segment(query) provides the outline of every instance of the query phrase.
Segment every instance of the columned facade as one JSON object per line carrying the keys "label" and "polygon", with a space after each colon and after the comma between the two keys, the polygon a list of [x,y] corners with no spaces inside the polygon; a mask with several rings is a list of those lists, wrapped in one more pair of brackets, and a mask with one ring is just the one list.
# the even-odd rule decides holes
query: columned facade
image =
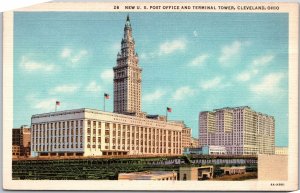
{"label": "columned facade", "polygon": [[56,156],[89,156],[112,155],[178,155],[182,154],[182,130],[185,124],[179,123],[169,122],[112,113],[89,109],[76,109],[72,110],[34,115],[32,117],[32,144],[31,148],[35,155]]}

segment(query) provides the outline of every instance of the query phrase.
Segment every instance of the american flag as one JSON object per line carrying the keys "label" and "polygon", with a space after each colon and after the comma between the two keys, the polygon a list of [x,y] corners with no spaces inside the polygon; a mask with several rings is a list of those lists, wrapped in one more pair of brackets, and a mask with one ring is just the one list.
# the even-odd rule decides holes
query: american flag
{"label": "american flag", "polygon": [[172,108],[167,107],[167,111],[170,112],[172,112]]}
{"label": "american flag", "polygon": [[107,99],[109,99],[109,94],[105,93],[104,92],[104,97]]}

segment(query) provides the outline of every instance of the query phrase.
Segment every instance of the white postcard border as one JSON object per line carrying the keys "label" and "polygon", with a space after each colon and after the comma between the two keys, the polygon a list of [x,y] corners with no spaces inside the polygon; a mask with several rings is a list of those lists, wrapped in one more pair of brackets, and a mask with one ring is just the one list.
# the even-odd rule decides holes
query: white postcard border
{"label": "white postcard border", "polygon": [[[294,190],[298,188],[298,92],[298,12],[298,4],[294,3],[255,3],[251,2],[233,3],[228,3],[224,2],[218,3],[173,3],[143,3],[139,2],[135,3],[123,3],[119,2],[113,3],[85,2],[78,2],[74,3],[68,2],[51,2],[49,3],[44,3],[4,13],[3,52],[3,183],[5,189],[42,190],[178,190],[252,190],[274,190],[278,191],[289,190]],[[285,12],[289,13],[289,157],[289,166],[288,181],[284,181],[285,186],[271,186],[269,181],[226,181],[226,183],[219,181],[174,181],[128,181],[86,180],[76,181],[70,180],[66,181],[54,180],[12,180],[12,155],[11,157],[12,148],[10,144],[12,143],[13,112],[13,16],[14,12],[23,11],[21,12],[44,11],[114,11],[113,6],[118,4],[121,8],[117,12],[132,12],[140,10],[126,10],[121,7],[127,5],[172,5],[176,4],[181,5],[185,4],[192,5],[210,5],[214,6],[223,5],[265,5],[263,6],[275,5],[280,6],[280,11],[268,11],[268,13],[280,13]],[[252,11],[235,11],[233,12],[251,13],[266,12],[264,11]],[[202,10],[198,12],[223,12],[219,10]],[[183,10],[158,10],[160,11],[181,12]],[[271,183],[278,183],[275,180]],[[233,11],[223,11],[228,13]],[[188,12],[192,10],[185,10]]]}

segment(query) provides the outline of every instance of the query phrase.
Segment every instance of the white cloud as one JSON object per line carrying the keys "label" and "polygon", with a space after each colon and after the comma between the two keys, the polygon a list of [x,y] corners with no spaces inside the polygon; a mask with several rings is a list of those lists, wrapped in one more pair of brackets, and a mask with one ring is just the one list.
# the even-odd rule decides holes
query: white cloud
{"label": "white cloud", "polygon": [[258,74],[259,70],[255,68],[251,70],[251,72],[253,76],[257,74]]}
{"label": "white cloud", "polygon": [[67,58],[70,57],[72,52],[71,49],[67,48],[64,48],[61,53],[61,57],[63,58]]}
{"label": "white cloud", "polygon": [[205,61],[206,61],[209,56],[207,54],[204,54],[200,55],[195,58],[190,62],[190,66],[203,66]]}
{"label": "white cloud", "polygon": [[248,81],[254,77],[254,76],[258,74],[259,70],[259,68],[255,67],[253,67],[245,71],[240,73],[236,76],[236,80],[238,81],[242,81],[244,82]]}
{"label": "white cloud", "polygon": [[139,56],[140,59],[149,59],[157,57],[159,54],[155,52],[152,52],[148,53],[141,53]]}
{"label": "white cloud", "polygon": [[83,49],[80,50],[75,52],[75,51],[69,48],[64,48],[61,52],[61,58],[63,58],[65,60],[69,61],[72,67],[73,67],[85,57],[88,53],[88,51]]}
{"label": "white cloud", "polygon": [[79,86],[78,85],[70,84],[64,84],[66,85],[61,85],[57,86],[52,89],[50,89],[49,93],[52,94],[64,93],[69,94],[76,92],[79,88]]}
{"label": "white cloud", "polygon": [[284,77],[284,73],[271,73],[263,77],[260,83],[251,85],[250,87],[250,91],[251,91],[256,95],[267,95],[265,96],[274,95],[272,96],[277,95],[283,91],[283,90],[284,89],[280,88],[280,83],[281,81]]}
{"label": "white cloud", "polygon": [[270,54],[262,56],[261,56],[257,58],[255,58],[252,62],[253,65],[256,66],[264,66],[268,64],[274,59],[274,55]]}
{"label": "white cloud", "polygon": [[216,88],[220,86],[222,79],[221,77],[216,77],[210,80],[205,81],[200,84],[200,87],[204,90],[206,90]]}
{"label": "white cloud", "polygon": [[239,81],[247,81],[251,79],[252,75],[253,74],[249,71],[245,71],[247,72],[243,72],[237,75],[236,79]]}
{"label": "white cloud", "polygon": [[231,60],[233,58],[237,56],[240,52],[242,44],[240,41],[235,41],[229,45],[223,46],[221,50],[221,55],[219,59],[219,62],[222,64],[224,64]]}
{"label": "white cloud", "polygon": [[50,111],[54,111],[55,109],[55,105],[57,100],[53,98],[49,98],[51,99],[45,99],[37,101],[36,102],[33,106],[33,108],[41,110]]}
{"label": "white cloud", "polygon": [[37,71],[42,72],[51,72],[56,70],[56,66],[52,64],[48,64],[43,62],[40,62],[33,60],[26,56],[23,56],[21,60],[20,67],[26,71],[29,72]]}
{"label": "white cloud", "polygon": [[165,92],[167,91],[165,91],[161,89],[159,89],[155,90],[153,93],[149,93],[143,96],[143,100],[149,102],[157,101],[158,100],[167,93]]}
{"label": "white cloud", "polygon": [[175,39],[171,41],[166,41],[160,44],[159,48],[152,52],[146,53],[144,52],[139,55],[140,59],[151,59],[159,56],[172,54],[173,53],[177,51],[183,51],[186,49],[186,45],[187,43],[185,39],[181,38],[177,39]]}
{"label": "white cloud", "polygon": [[89,83],[86,88],[86,91],[91,92],[100,92],[101,90],[101,86],[97,85],[98,84],[94,81],[93,81]]}
{"label": "white cloud", "polygon": [[236,80],[241,81],[249,81],[251,79],[261,71],[263,67],[267,65],[274,59],[274,55],[272,54],[267,54],[269,55],[264,55],[256,58],[254,59],[253,60],[250,66],[248,66],[248,70],[245,71],[238,74],[236,78]]}
{"label": "white cloud", "polygon": [[46,112],[53,111],[55,110],[55,106],[57,99],[55,98],[45,98],[41,99],[34,93],[30,93],[30,94],[26,96],[26,98],[29,103],[31,108],[40,110],[41,111]]}
{"label": "white cloud", "polygon": [[107,69],[103,71],[102,71],[100,75],[101,79],[106,82],[111,82],[113,80],[114,74],[112,69]]}
{"label": "white cloud", "polygon": [[194,31],[193,32],[194,37],[198,37],[198,34],[196,30]]}
{"label": "white cloud", "polygon": [[185,86],[181,87],[176,90],[174,96],[173,94],[173,99],[176,100],[181,100],[187,97],[192,96],[195,94],[195,90],[191,88],[188,86]]}
{"label": "white cloud", "polygon": [[73,64],[74,64],[80,61],[83,57],[87,55],[89,53],[85,50],[80,50],[78,54],[72,56],[71,61]]}
{"label": "white cloud", "polygon": [[161,44],[159,48],[159,55],[162,55],[174,53],[174,52],[179,51],[185,50],[186,46],[186,40],[182,39],[174,39],[176,40],[168,41],[167,41]]}

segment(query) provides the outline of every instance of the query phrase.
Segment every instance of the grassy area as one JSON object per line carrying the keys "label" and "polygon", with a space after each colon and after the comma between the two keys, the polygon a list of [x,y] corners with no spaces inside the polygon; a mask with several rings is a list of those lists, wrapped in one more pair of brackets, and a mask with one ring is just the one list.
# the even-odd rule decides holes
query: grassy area
{"label": "grassy area", "polygon": [[227,175],[224,175],[210,180],[221,181],[241,181],[251,179],[257,179],[257,172],[248,172],[244,174]]}

